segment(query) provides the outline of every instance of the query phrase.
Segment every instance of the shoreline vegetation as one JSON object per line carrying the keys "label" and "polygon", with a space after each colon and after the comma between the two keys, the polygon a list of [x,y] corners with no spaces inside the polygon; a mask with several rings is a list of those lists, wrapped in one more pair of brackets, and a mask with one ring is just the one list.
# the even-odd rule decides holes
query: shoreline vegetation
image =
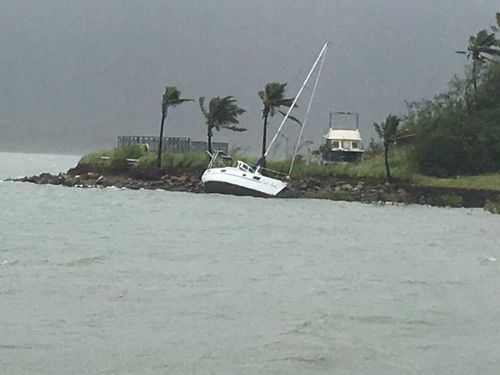
{"label": "shoreline vegetation", "polygon": [[[379,203],[421,204],[445,207],[470,207],[483,208],[493,213],[500,213],[500,173],[487,174],[475,176],[456,176],[452,178],[440,178],[421,175],[413,171],[410,163],[407,149],[401,147],[392,149],[389,155],[393,176],[391,182],[386,182],[384,158],[381,154],[368,155],[362,163],[339,163],[323,165],[316,163],[308,163],[302,159],[297,163],[288,188],[281,197],[288,198],[306,198]],[[46,173],[14,180],[39,184],[49,184],[83,188],[116,187],[136,190],[143,189],[157,189],[198,193],[203,193],[200,178],[207,165],[208,159],[206,155],[201,153],[165,153],[162,157],[162,169],[157,169],[157,154],[143,151],[139,146],[126,146],[83,156],[77,165],[66,172],[53,175]],[[286,170],[289,165],[289,160],[274,161],[270,160],[267,167],[276,170]],[[250,161],[257,159],[238,155],[237,159]],[[130,159],[136,160],[132,165]]]}

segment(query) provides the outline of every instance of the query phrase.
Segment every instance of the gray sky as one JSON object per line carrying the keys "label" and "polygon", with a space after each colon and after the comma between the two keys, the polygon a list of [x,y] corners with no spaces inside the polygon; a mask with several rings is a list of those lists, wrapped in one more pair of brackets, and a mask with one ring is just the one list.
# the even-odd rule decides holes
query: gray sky
{"label": "gray sky", "polygon": [[[250,130],[245,133],[218,132],[213,139],[246,146],[257,153],[262,129],[261,106],[256,93],[269,81],[287,81],[290,96],[294,95],[324,41],[329,40],[331,44],[305,136],[319,146],[328,123],[328,112],[332,110],[353,110],[361,113],[361,131],[367,145],[372,132],[372,123],[383,120],[389,113],[404,113],[404,100],[413,100],[431,96],[445,89],[453,74],[463,72],[464,58],[452,51],[465,48],[469,36],[494,23],[494,13],[500,10],[497,0],[205,0],[0,0],[0,150],[81,152],[113,146],[118,135],[157,135],[159,127],[161,96],[166,85],[177,85],[187,98],[234,95],[248,112],[241,118],[241,124]],[[167,120],[166,136],[190,136],[197,140],[206,140],[204,122],[197,103],[189,103],[171,111]],[[272,119],[271,133],[277,128],[279,118]],[[338,119],[338,125],[347,126],[355,123]]]}

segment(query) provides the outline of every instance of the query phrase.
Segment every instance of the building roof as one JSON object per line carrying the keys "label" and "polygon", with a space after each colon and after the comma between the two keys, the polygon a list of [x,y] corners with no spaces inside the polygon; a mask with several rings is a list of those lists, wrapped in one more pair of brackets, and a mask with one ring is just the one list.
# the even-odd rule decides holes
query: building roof
{"label": "building roof", "polygon": [[342,140],[361,141],[361,137],[359,131],[359,130],[332,129],[330,128],[328,132],[324,137],[325,138],[332,140]]}

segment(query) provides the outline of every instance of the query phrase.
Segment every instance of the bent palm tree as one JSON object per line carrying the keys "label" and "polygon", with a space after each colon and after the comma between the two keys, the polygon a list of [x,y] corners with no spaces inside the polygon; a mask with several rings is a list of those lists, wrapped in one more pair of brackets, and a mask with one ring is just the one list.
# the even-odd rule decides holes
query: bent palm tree
{"label": "bent palm tree", "polygon": [[389,147],[406,134],[398,131],[398,127],[400,123],[400,118],[391,114],[387,117],[386,121],[380,124],[374,123],[373,125],[378,136],[382,139],[383,143],[384,151],[384,159],[386,174],[387,181],[391,181],[392,177],[390,171],[388,157]]}
{"label": "bent palm tree", "polygon": [[[496,13],[496,19],[497,25],[492,25],[491,28],[493,32],[500,32],[500,13]],[[500,48],[500,41],[498,41],[499,45]]]}
{"label": "bent palm tree", "polygon": [[[258,95],[261,100],[264,107],[262,112],[264,121],[263,129],[262,150],[262,156],[263,158],[266,151],[268,117],[270,116],[273,117],[277,111],[284,115],[286,115],[278,109],[282,106],[289,107],[293,104],[294,98],[285,98],[285,89],[288,83],[271,82],[271,83],[266,84],[264,91],[258,91]],[[294,119],[291,116],[290,119]]]}
{"label": "bent palm tree", "polygon": [[189,101],[193,101],[193,99],[184,99],[180,98],[181,94],[180,90],[177,89],[176,86],[167,86],[163,95],[162,100],[162,114],[160,130],[159,147],[158,149],[157,166],[159,170],[161,167],[161,159],[163,144],[164,123],[167,116],[169,107],[174,107],[185,102]]}
{"label": "bent palm tree", "polygon": [[237,117],[245,112],[245,110],[238,107],[236,99],[230,95],[225,97],[214,97],[210,100],[207,111],[204,104],[205,98],[200,96],[199,101],[199,106],[204,116],[207,127],[208,147],[209,153],[212,153],[212,145],[211,141],[214,127],[218,132],[222,129],[228,129],[233,131],[242,132],[248,129],[240,127],[235,124],[239,124]]}
{"label": "bent palm tree", "polygon": [[498,41],[496,38],[494,33],[488,33],[487,30],[481,30],[474,36],[470,36],[467,51],[456,51],[456,53],[463,54],[472,59],[472,80],[474,91],[474,98],[476,97],[478,78],[480,66],[486,60],[492,60],[492,58],[500,56],[500,50],[498,47]]}

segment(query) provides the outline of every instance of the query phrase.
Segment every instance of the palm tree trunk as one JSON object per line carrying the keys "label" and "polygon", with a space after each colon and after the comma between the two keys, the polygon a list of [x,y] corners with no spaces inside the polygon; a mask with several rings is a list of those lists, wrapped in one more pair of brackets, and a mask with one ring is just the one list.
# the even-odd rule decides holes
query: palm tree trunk
{"label": "palm tree trunk", "polygon": [[161,169],[161,160],[163,144],[163,143],[164,123],[166,118],[166,114],[164,115],[162,115],[162,117],[160,131],[159,145],[158,152],[157,165],[158,169]]}
{"label": "palm tree trunk", "polygon": [[268,114],[265,114],[264,117],[263,135],[262,148],[262,156],[263,158],[266,151],[267,135],[267,128],[268,118]]}
{"label": "palm tree trunk", "polygon": [[208,147],[208,151],[211,155],[212,153],[212,142],[211,144],[212,135],[211,130],[208,130],[207,137],[208,135],[208,141],[207,143]]}
{"label": "palm tree trunk", "polygon": [[384,158],[386,174],[387,181],[390,182],[392,178],[391,175],[389,166],[388,155],[389,147],[388,145],[384,145]]}
{"label": "palm tree trunk", "polygon": [[477,94],[477,80],[478,76],[477,61],[474,59],[472,63],[473,63],[473,69],[472,73],[473,83],[473,90],[474,88],[473,99],[474,105],[476,104]]}

